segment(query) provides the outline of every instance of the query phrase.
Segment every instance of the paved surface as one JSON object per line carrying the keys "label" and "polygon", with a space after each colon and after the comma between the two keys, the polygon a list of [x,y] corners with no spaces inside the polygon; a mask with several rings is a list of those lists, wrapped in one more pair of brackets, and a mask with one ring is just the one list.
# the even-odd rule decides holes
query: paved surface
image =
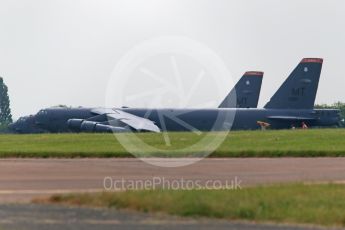
{"label": "paved surface", "polygon": [[0,230],[6,230],[8,229],[25,230],[29,229],[34,230],[59,230],[63,229],[67,230],[71,229],[76,230],[88,230],[99,229],[106,230],[110,229],[127,230],[133,230],[137,229],[144,230],[148,229],[165,230],[173,229],[208,230],[212,229],[227,230],[274,230],[272,229],[285,230],[319,229],[321,228],[303,227],[296,227],[269,225],[258,225],[246,223],[234,223],[222,221],[202,219],[197,221],[192,219],[185,219],[174,217],[158,216],[113,210],[95,209],[85,209],[56,206],[36,205],[15,205],[0,205]]}
{"label": "paved surface", "polygon": [[[208,180],[218,180],[222,182],[231,181],[237,178],[241,181],[241,186],[249,186],[259,184],[300,181],[305,182],[326,182],[330,181],[342,183],[345,179],[345,158],[283,158],[271,159],[259,158],[246,159],[205,159],[195,164],[179,168],[163,168],[149,165],[137,159],[0,159],[0,230],[13,229],[21,230],[26,229],[38,230],[71,229],[89,230],[94,229],[177,229],[239,229],[244,230],[283,229],[287,230],[314,229],[310,227],[294,227],[230,222],[204,219],[200,220],[186,219],[113,210],[82,208],[74,208],[50,205],[36,205],[28,203],[31,199],[58,193],[89,191],[104,191],[104,177],[110,177],[114,180],[151,180],[155,177],[159,177],[169,181],[184,179],[194,181],[198,180],[205,184]],[[169,161],[177,161],[175,158]]]}
{"label": "paved surface", "polygon": [[[199,180],[204,183],[209,180],[232,181],[238,178],[241,182],[241,186],[248,186],[258,184],[299,181],[306,182],[345,181],[345,158],[249,158],[243,159],[205,159],[197,163],[188,166],[177,168],[165,168],[149,165],[137,159],[4,159],[0,160],[0,203],[9,202],[27,202],[36,197],[47,196],[51,194],[58,193],[89,191],[100,191],[104,190],[104,177],[110,177],[114,180],[151,180],[155,177],[163,178],[168,181],[179,180],[182,178],[186,180]],[[178,159],[169,159],[175,161]]]}

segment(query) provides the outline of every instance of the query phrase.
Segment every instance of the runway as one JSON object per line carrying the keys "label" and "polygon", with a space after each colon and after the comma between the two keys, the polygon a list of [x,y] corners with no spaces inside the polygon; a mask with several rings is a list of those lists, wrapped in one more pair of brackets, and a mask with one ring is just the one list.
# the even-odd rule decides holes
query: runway
{"label": "runway", "polygon": [[[162,178],[167,181],[182,180],[198,181],[203,185],[208,181],[220,181],[224,183],[228,181],[238,180],[241,187],[262,184],[296,182],[333,182],[342,183],[345,179],[345,158],[246,158],[204,159],[194,164],[188,166],[175,168],[165,168],[150,165],[138,159],[112,159],[0,159],[0,202],[28,202],[34,198],[59,193],[81,192],[88,191],[105,191],[105,178],[121,181],[127,181],[154,180],[154,178]],[[168,159],[172,161],[177,161],[182,159]],[[162,159],[154,159],[160,161]]]}
{"label": "runway", "polygon": [[173,216],[155,215],[144,213],[126,211],[122,211],[111,209],[101,209],[83,208],[48,205],[20,204],[0,204],[0,229],[7,229],[26,230],[30,229],[39,230],[59,230],[63,229],[84,230],[111,230],[115,229],[120,230],[178,230],[182,229],[189,230],[246,230],[325,230],[326,228],[306,226],[281,225],[267,224],[260,224],[245,222],[220,220],[201,218],[197,219],[189,218],[182,218]]}

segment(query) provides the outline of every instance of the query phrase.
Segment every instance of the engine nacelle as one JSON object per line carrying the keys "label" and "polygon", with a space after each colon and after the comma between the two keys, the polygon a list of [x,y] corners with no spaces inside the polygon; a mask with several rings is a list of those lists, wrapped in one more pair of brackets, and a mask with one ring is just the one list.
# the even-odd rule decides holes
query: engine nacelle
{"label": "engine nacelle", "polygon": [[68,126],[71,130],[79,132],[99,132],[99,133],[103,132],[112,133],[127,132],[130,130],[127,128],[121,127],[108,125],[93,121],[88,121],[81,119],[69,119],[67,123]]}
{"label": "engine nacelle", "polygon": [[80,130],[83,132],[94,132],[95,130],[95,128],[97,124],[97,122],[89,121],[84,121],[81,123]]}
{"label": "engine nacelle", "polygon": [[97,124],[95,127],[95,132],[108,133],[112,132],[110,127],[107,125]]}
{"label": "engine nacelle", "polygon": [[67,122],[67,124],[68,128],[74,131],[80,131],[81,127],[81,125],[84,121],[84,119],[69,119]]}
{"label": "engine nacelle", "polygon": [[117,133],[122,132],[126,132],[130,131],[126,128],[122,127],[118,127],[107,125],[101,124],[97,124],[95,127],[95,132],[110,132],[108,133],[112,132]]}

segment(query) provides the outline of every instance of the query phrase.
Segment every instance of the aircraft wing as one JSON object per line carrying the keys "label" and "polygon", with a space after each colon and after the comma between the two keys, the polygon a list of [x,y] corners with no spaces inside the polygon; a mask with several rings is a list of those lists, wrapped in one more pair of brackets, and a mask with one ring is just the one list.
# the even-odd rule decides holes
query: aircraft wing
{"label": "aircraft wing", "polygon": [[148,119],[141,117],[116,109],[96,108],[98,109],[93,109],[92,112],[100,115],[105,114],[110,118],[120,121],[125,124],[136,130],[142,130],[156,132],[161,132],[158,126],[154,124],[154,122]]}
{"label": "aircraft wing", "polygon": [[305,121],[310,120],[308,121],[315,120],[317,119],[315,118],[310,117],[306,117],[290,116],[268,116],[267,118],[271,120],[290,120],[297,121],[295,120],[300,121]]}

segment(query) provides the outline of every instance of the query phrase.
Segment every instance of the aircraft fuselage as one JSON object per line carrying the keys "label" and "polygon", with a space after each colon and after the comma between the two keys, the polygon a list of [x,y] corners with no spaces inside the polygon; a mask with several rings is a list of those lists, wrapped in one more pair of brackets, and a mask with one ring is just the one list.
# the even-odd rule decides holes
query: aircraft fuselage
{"label": "aircraft fuselage", "polygon": [[[122,111],[141,117],[147,118],[155,122],[162,131],[191,131],[195,130],[204,131],[239,130],[251,130],[260,129],[258,121],[269,123],[271,129],[288,129],[292,127],[301,127],[302,122],[306,123],[309,127],[315,126],[320,127],[337,125],[340,120],[339,111],[331,109],[325,110],[320,110],[316,109],[312,110],[276,109],[234,109],[230,108],[218,109],[151,109],[129,108],[123,108]],[[70,119],[80,119],[91,120],[99,122],[106,122],[106,119],[100,115],[94,114],[90,108],[76,108],[74,109],[47,109],[41,112],[36,115],[36,123],[39,127],[47,130],[51,132],[69,132],[67,121]]]}

